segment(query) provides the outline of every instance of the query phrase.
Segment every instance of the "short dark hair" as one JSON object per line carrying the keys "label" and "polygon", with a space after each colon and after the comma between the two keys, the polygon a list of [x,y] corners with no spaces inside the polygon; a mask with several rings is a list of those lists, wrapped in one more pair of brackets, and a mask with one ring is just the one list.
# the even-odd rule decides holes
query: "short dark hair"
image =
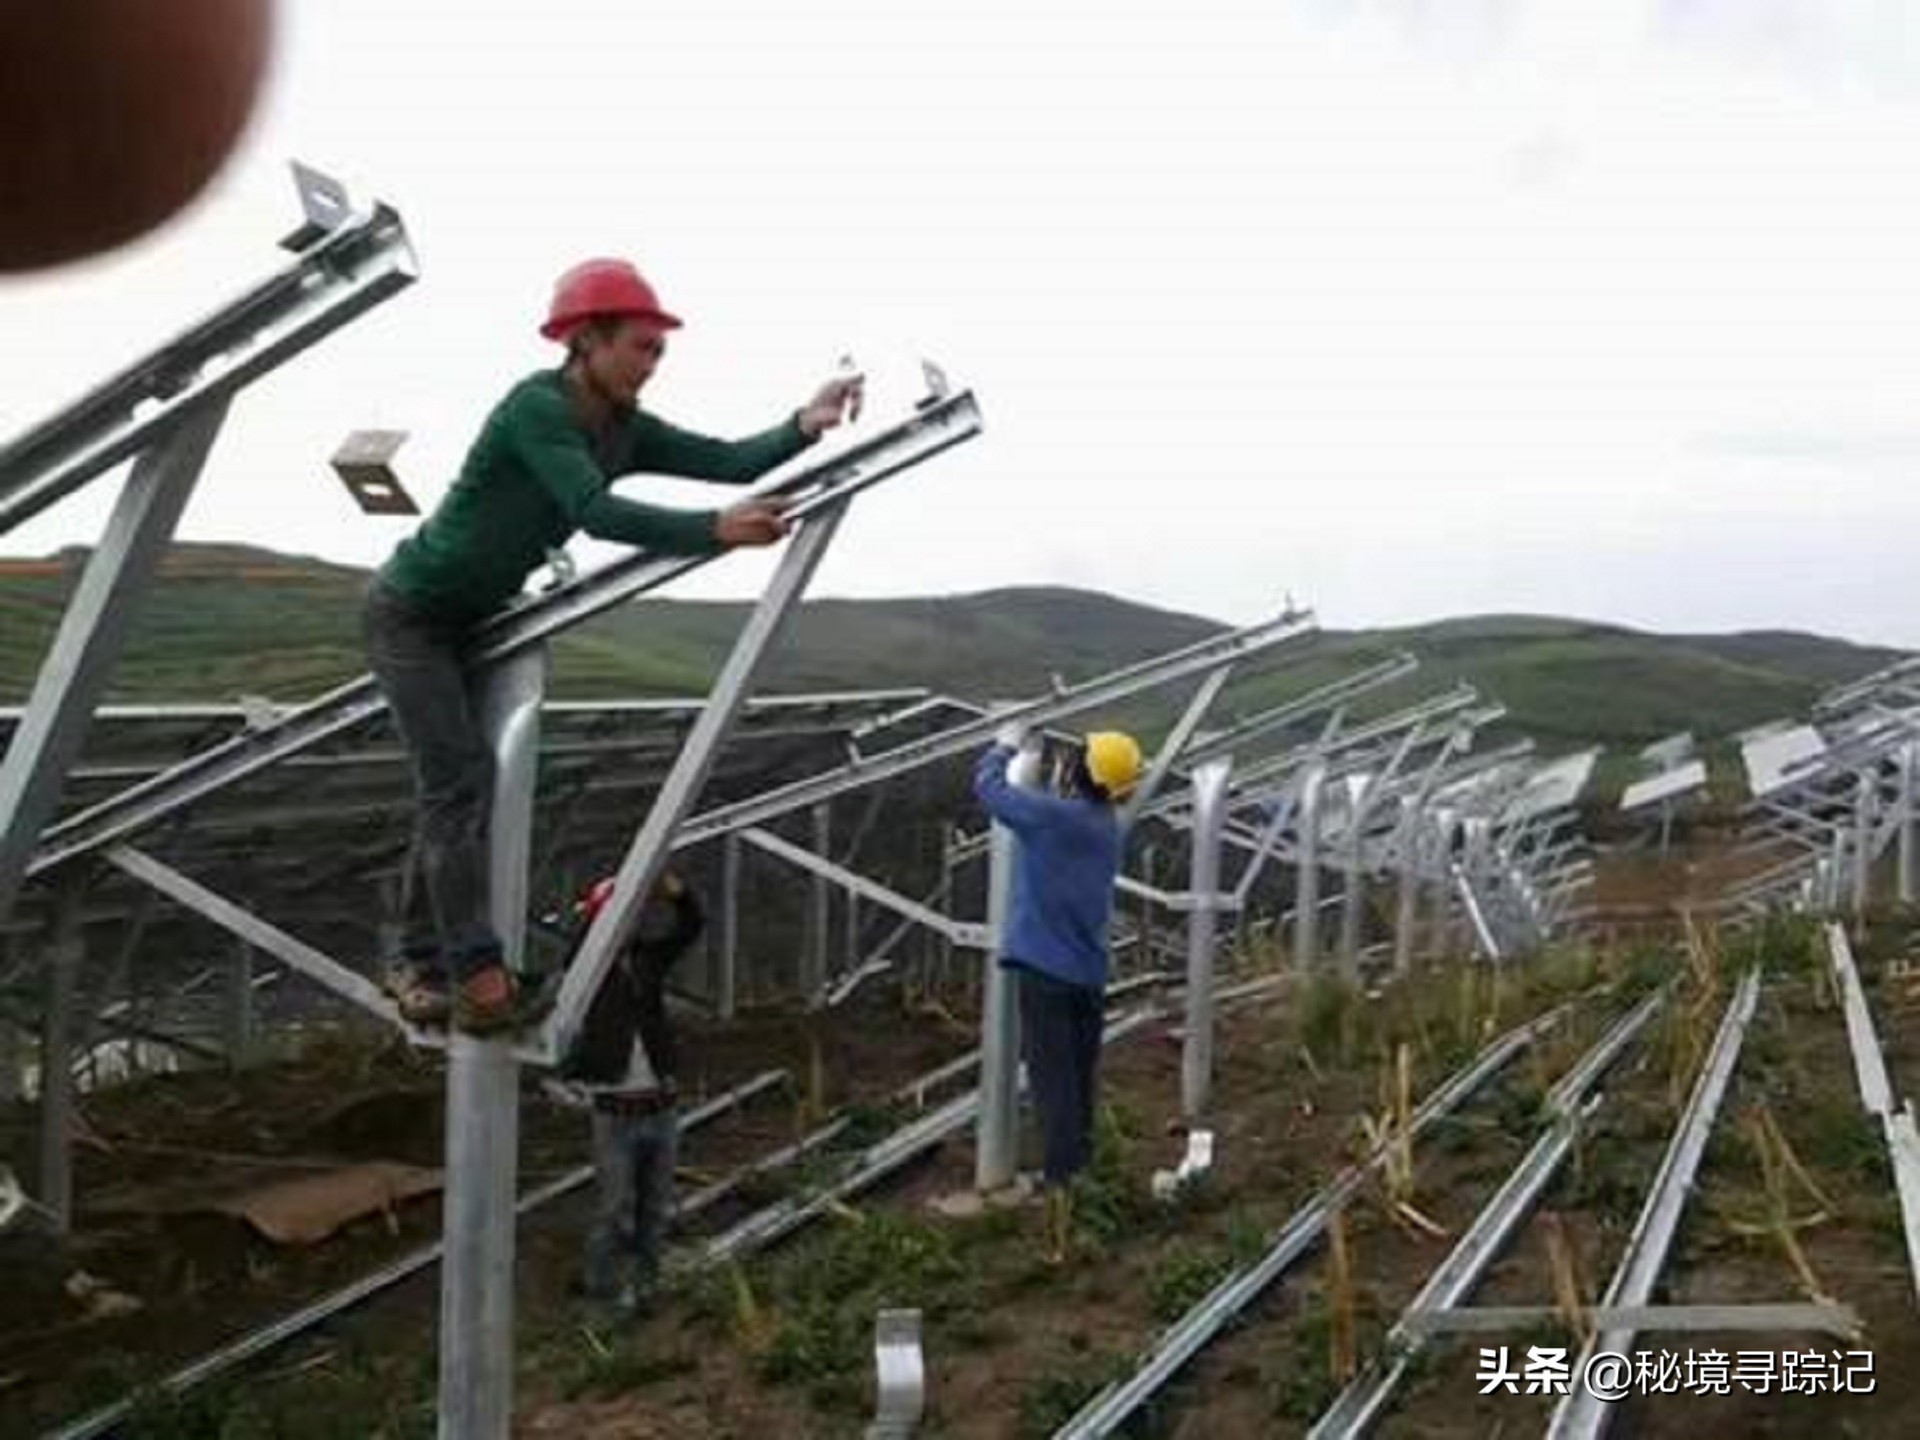
{"label": "short dark hair", "polygon": [[1069,783],[1071,792],[1075,797],[1091,799],[1103,803],[1111,803],[1112,798],[1108,791],[1093,778],[1083,755],[1075,757]]}

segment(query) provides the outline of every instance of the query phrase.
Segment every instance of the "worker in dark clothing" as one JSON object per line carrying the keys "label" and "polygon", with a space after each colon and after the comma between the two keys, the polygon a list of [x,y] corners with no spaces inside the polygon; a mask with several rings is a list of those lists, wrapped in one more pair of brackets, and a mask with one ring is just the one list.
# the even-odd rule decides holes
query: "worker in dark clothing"
{"label": "worker in dark clothing", "polygon": [[[648,1309],[658,1281],[665,1231],[672,1212],[679,1120],[676,1105],[677,1051],[665,995],[668,973],[701,933],[705,916],[693,892],[670,871],[661,878],[640,912],[634,939],[609,970],[559,1071],[572,1098],[589,1108],[598,1198],[585,1246],[581,1293],[633,1315]],[[582,900],[578,933],[581,937],[613,892],[612,877],[599,881]]]}
{"label": "worker in dark clothing", "polygon": [[744,485],[794,456],[859,409],[860,376],[833,378],[786,420],[752,437],[729,442],[682,430],[637,407],[638,395],[664,356],[667,334],[680,326],[632,265],[620,260],[591,260],[560,277],[542,335],[567,347],[564,365],[522,379],[490,413],[455,483],[432,514],[383,566],[369,589],[363,624],[371,665],[412,762],[417,808],[415,838],[403,896],[406,926],[401,956],[389,960],[386,983],[404,1018],[416,1023],[453,1023],[475,1033],[511,1027],[526,1017],[487,910],[486,843],[494,765],[469,693],[461,654],[474,629],[515,596],[530,573],[577,531],[667,555],[700,555],[779,541],[787,527],[778,501],[757,498],[720,511],[678,511],[640,504],[612,493],[613,478],[642,471]]}
{"label": "worker in dark clothing", "polygon": [[1132,737],[1113,731],[1091,733],[1070,774],[1065,796],[1043,793],[1027,778],[1009,775],[1017,759],[1036,758],[1017,730],[1007,730],[982,756],[975,771],[975,794],[994,819],[1012,830],[1019,842],[1000,962],[1018,973],[1022,1054],[1043,1134],[1048,1258],[1064,1260],[1071,1237],[1070,1181],[1090,1163],[1108,964],[1108,930],[1123,847],[1116,805],[1134,789],[1141,771],[1141,751]]}

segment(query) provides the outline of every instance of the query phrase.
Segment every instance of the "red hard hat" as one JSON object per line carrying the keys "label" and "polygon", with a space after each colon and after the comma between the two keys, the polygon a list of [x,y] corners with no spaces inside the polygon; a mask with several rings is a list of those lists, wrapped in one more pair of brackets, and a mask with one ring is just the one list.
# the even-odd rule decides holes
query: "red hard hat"
{"label": "red hard hat", "polygon": [[646,319],[666,329],[680,328],[682,321],[663,310],[655,292],[629,261],[603,258],[587,260],[567,270],[556,282],[547,320],[541,327],[543,337],[563,342],[579,324],[595,316],[629,316]]}

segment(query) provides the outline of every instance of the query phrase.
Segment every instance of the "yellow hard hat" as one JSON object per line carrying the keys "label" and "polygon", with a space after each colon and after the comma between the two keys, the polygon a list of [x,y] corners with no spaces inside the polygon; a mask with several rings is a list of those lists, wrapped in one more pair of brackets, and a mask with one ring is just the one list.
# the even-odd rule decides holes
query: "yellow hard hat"
{"label": "yellow hard hat", "polygon": [[1086,738],[1085,763],[1089,776],[1113,799],[1123,799],[1136,785],[1143,767],[1142,752],[1137,742],[1128,734],[1116,731],[1090,732]]}

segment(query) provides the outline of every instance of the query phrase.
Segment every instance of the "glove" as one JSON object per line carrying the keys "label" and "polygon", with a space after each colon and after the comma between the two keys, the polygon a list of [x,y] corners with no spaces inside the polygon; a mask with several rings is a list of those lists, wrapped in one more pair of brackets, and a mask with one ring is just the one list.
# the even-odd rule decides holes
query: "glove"
{"label": "glove", "polygon": [[1027,732],[1024,726],[1016,722],[1010,722],[1001,726],[995,733],[994,745],[1019,750],[1025,746],[1027,739]]}
{"label": "glove", "polygon": [[1041,748],[1036,745],[1029,748],[1020,748],[1010,762],[1007,771],[1008,782],[1015,787],[1026,789],[1040,789],[1041,777]]}

